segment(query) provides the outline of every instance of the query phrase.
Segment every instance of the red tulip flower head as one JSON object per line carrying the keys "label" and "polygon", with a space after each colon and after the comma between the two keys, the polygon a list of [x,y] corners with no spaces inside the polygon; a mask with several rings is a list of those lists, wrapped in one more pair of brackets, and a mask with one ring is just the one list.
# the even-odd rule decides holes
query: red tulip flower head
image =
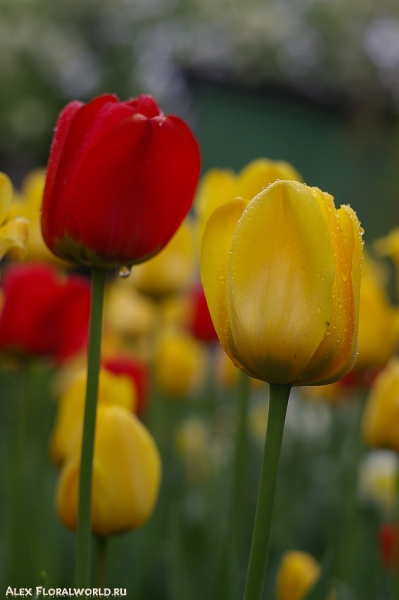
{"label": "red tulip flower head", "polygon": [[48,162],[42,209],[42,230],[46,245],[61,258],[100,268],[122,267],[142,262],[159,252],[169,241],[190,209],[200,174],[200,154],[198,145],[190,129],[178,116],[165,116],[151,97],[145,95],[121,103],[115,95],[102,95],[87,104],[76,101],[69,103],[60,114],[56,125]]}
{"label": "red tulip flower head", "polygon": [[87,341],[90,305],[90,285],[88,280],[81,275],[62,276],[52,267],[46,264],[31,264],[12,265],[5,271],[2,281],[4,296],[3,304],[0,314],[0,352],[21,356],[36,357],[46,356],[52,358],[55,363],[59,364],[80,350]]}

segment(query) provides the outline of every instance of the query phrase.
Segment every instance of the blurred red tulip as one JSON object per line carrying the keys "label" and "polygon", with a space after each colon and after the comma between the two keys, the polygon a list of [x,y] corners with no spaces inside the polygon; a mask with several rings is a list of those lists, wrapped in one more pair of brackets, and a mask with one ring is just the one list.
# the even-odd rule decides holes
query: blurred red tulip
{"label": "blurred red tulip", "polygon": [[5,270],[2,280],[4,301],[0,316],[0,351],[25,356],[49,356],[59,363],[80,350],[87,341],[90,306],[90,286],[86,278],[78,275],[62,275],[47,264],[37,264],[14,265]]}
{"label": "blurred red tulip", "polygon": [[219,340],[215,330],[210,314],[208,306],[202,286],[200,284],[192,294],[192,305],[191,328],[191,334],[198,339],[205,342],[215,342]]}
{"label": "blurred red tulip", "polygon": [[393,524],[389,523],[384,523],[379,529],[378,534],[380,545],[382,561],[384,567],[386,571],[390,571],[395,563],[396,569],[399,565],[399,557],[398,553],[399,545],[399,531],[397,527],[395,528]]}
{"label": "blurred red tulip", "polygon": [[42,228],[44,239],[51,250],[61,258],[102,268],[129,266],[143,261],[158,253],[168,242],[176,231],[191,207],[200,172],[200,154],[198,145],[189,127],[178,116],[165,116],[151,97],[145,95],[121,103],[116,96],[107,94],[96,98],[86,105],[78,101],[70,102],[60,114],[56,125],[48,163],[42,210]]}

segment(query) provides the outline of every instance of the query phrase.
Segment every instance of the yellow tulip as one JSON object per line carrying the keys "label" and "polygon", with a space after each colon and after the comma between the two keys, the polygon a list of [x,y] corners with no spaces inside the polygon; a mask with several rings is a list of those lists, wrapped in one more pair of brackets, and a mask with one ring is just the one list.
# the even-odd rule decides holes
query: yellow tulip
{"label": "yellow tulip", "polygon": [[190,335],[182,331],[171,329],[166,329],[161,335],[159,339],[155,350],[154,361],[155,371],[158,384],[163,393],[176,398],[183,397],[199,391],[205,383],[207,374],[208,363],[206,350],[202,344]]}
{"label": "yellow tulip", "polygon": [[13,215],[13,209],[12,205],[13,197],[13,188],[10,179],[4,173],[0,172],[0,261],[11,249],[17,258],[23,258],[26,253],[26,246],[28,238],[28,220],[22,216]]}
{"label": "yellow tulip", "polygon": [[378,272],[378,265],[369,259],[364,262],[360,292],[358,354],[355,365],[355,370],[363,370],[384,366],[393,354],[397,346],[399,338],[399,310],[391,305]]}
{"label": "yellow tulip", "polygon": [[45,169],[41,168],[37,168],[29,172],[22,182],[21,193],[14,193],[14,202],[10,213],[14,216],[20,215],[29,221],[29,237],[27,241],[27,248],[26,259],[41,260],[61,266],[67,266],[66,262],[62,261],[53,255],[44,242],[41,230],[40,219],[40,213],[46,173]]}
{"label": "yellow tulip", "polygon": [[[68,455],[70,447],[76,435],[80,439],[82,434],[86,389],[86,372],[82,372],[64,393],[58,404],[56,420],[50,443],[50,452],[53,462],[61,465]],[[130,378],[124,375],[115,375],[105,369],[101,369],[99,382],[98,405],[118,405],[132,412],[135,408],[137,392]]]}
{"label": "yellow tulip", "polygon": [[129,279],[140,293],[147,295],[156,299],[187,290],[193,283],[195,279],[197,264],[197,259],[194,241],[194,230],[191,218],[186,218],[174,236],[165,248],[158,254],[149,260],[135,266]]}
{"label": "yellow tulip", "polygon": [[196,214],[198,219],[199,235],[201,240],[206,223],[215,209],[237,197],[249,200],[270,184],[277,180],[291,180],[302,181],[302,177],[290,164],[283,161],[274,161],[264,158],[260,158],[251,162],[242,169],[237,175],[231,170],[213,169],[207,172],[202,179],[199,186],[195,202]]}
{"label": "yellow tulip", "polygon": [[356,358],[360,276],[362,257],[362,230],[354,212],[348,205],[336,210],[332,196],[295,181],[276,181],[249,201],[238,199],[223,205],[213,213],[206,226],[202,244],[201,277],[211,316],[222,346],[236,365],[250,375],[270,383],[293,385],[325,384],[340,379],[350,371]]}
{"label": "yellow tulip", "polygon": [[399,227],[396,227],[389,232],[385,237],[377,239],[374,243],[374,248],[377,255],[382,256],[389,257],[398,269],[399,267]]}
{"label": "yellow tulip", "polygon": [[[318,579],[321,573],[321,569],[319,563],[309,554],[305,552],[295,551],[289,551],[284,554],[279,567],[276,578],[276,600],[302,600]],[[331,592],[328,597],[328,600],[335,598],[335,593]]]}
{"label": "yellow tulip", "polygon": [[395,357],[390,360],[386,366],[380,373],[376,379],[370,391],[365,410],[362,424],[363,436],[367,444],[373,447],[386,448],[399,451],[399,359]]}
{"label": "yellow tulip", "polygon": [[[92,530],[95,534],[103,536],[140,527],[149,517],[153,511],[159,490],[161,471],[161,462],[158,450],[152,436],[134,414],[119,406],[103,406],[98,406],[93,466],[92,511]],[[80,442],[76,442],[61,470],[56,493],[56,504],[59,517],[68,528],[75,530],[77,525],[78,494],[80,463]]]}

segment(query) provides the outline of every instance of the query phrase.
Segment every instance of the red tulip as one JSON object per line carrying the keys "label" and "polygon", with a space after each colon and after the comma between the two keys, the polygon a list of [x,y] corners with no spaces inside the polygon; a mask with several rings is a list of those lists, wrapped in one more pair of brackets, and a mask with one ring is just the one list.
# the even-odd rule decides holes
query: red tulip
{"label": "red tulip", "polygon": [[208,306],[202,286],[198,286],[192,293],[192,314],[190,326],[192,334],[198,339],[205,342],[216,342],[218,339],[210,314]]}
{"label": "red tulip", "polygon": [[87,340],[90,305],[90,286],[87,279],[78,275],[62,276],[53,268],[45,264],[23,264],[9,267],[2,278],[4,302],[0,315],[0,351],[25,356],[49,356],[59,363],[81,349]]}
{"label": "red tulip", "polygon": [[86,105],[78,101],[70,102],[60,114],[56,126],[48,163],[42,210],[42,232],[47,245],[59,257],[102,268],[127,266],[144,261],[159,252],[169,241],[190,209],[199,177],[200,167],[199,147],[189,127],[178,116],[165,116],[150,95],[120,103],[116,96],[107,94],[96,98]]}

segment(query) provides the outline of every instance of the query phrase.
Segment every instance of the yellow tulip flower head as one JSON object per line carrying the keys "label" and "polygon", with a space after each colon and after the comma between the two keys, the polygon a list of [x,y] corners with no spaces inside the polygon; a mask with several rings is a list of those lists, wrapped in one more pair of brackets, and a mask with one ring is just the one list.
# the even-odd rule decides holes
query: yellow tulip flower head
{"label": "yellow tulip flower head", "polygon": [[158,299],[173,294],[177,294],[186,290],[194,283],[197,266],[197,255],[194,240],[194,226],[191,218],[186,218],[171,240],[161,252],[152,258],[136,266],[129,279],[134,285],[138,291],[153,298]]}
{"label": "yellow tulip flower head", "polygon": [[[279,567],[276,578],[276,600],[302,600],[318,579],[321,573],[321,569],[319,563],[309,554],[305,552],[295,551],[289,551],[284,554]],[[336,594],[332,591],[328,596],[328,600],[333,600]]]}
{"label": "yellow tulip flower head", "polygon": [[393,307],[390,303],[378,270],[378,264],[367,257],[364,264],[360,292],[358,354],[354,369],[363,371],[370,368],[383,367],[394,353],[399,341],[399,308]]}
{"label": "yellow tulip flower head", "polygon": [[11,181],[4,173],[0,172],[0,261],[6,253],[12,249],[17,258],[24,258],[26,251],[26,246],[28,238],[28,220],[21,216],[17,216],[13,217],[12,212],[13,189]]}
{"label": "yellow tulip flower head", "polygon": [[[158,495],[161,473],[161,462],[158,450],[152,436],[135,415],[120,406],[104,406],[98,406],[93,467],[92,512],[92,530],[94,534],[103,536],[140,527],[151,516]],[[80,441],[71,452],[61,471],[56,492],[56,504],[59,517],[68,528],[75,530],[77,525],[78,497],[80,462]]]}
{"label": "yellow tulip flower head", "polygon": [[211,316],[222,346],[236,365],[251,376],[274,384],[311,385],[330,383],[344,377],[352,367],[356,357],[360,278],[363,251],[362,230],[354,212],[348,205],[336,210],[332,196],[295,181],[276,181],[248,202],[240,198],[225,204],[213,213],[206,226],[202,244],[201,277]]}
{"label": "yellow tulip flower head", "polygon": [[386,448],[399,451],[399,359],[395,357],[390,360],[386,366],[379,374],[371,388],[363,418],[362,429],[365,442],[372,447]]}
{"label": "yellow tulip flower head", "polygon": [[294,167],[285,161],[275,161],[264,158],[259,158],[249,163],[237,174],[230,170],[212,169],[205,174],[199,185],[195,202],[195,206],[199,229],[199,236],[202,237],[205,226],[210,216],[215,209],[232,200],[236,197],[240,197],[246,200],[250,200],[265,187],[277,180],[291,180],[302,181],[302,177]]}
{"label": "yellow tulip flower head", "polygon": [[205,385],[208,369],[208,361],[206,349],[201,343],[189,334],[174,328],[166,328],[158,340],[154,355],[154,366],[158,384],[163,393],[174,398],[183,398],[200,390]]}

